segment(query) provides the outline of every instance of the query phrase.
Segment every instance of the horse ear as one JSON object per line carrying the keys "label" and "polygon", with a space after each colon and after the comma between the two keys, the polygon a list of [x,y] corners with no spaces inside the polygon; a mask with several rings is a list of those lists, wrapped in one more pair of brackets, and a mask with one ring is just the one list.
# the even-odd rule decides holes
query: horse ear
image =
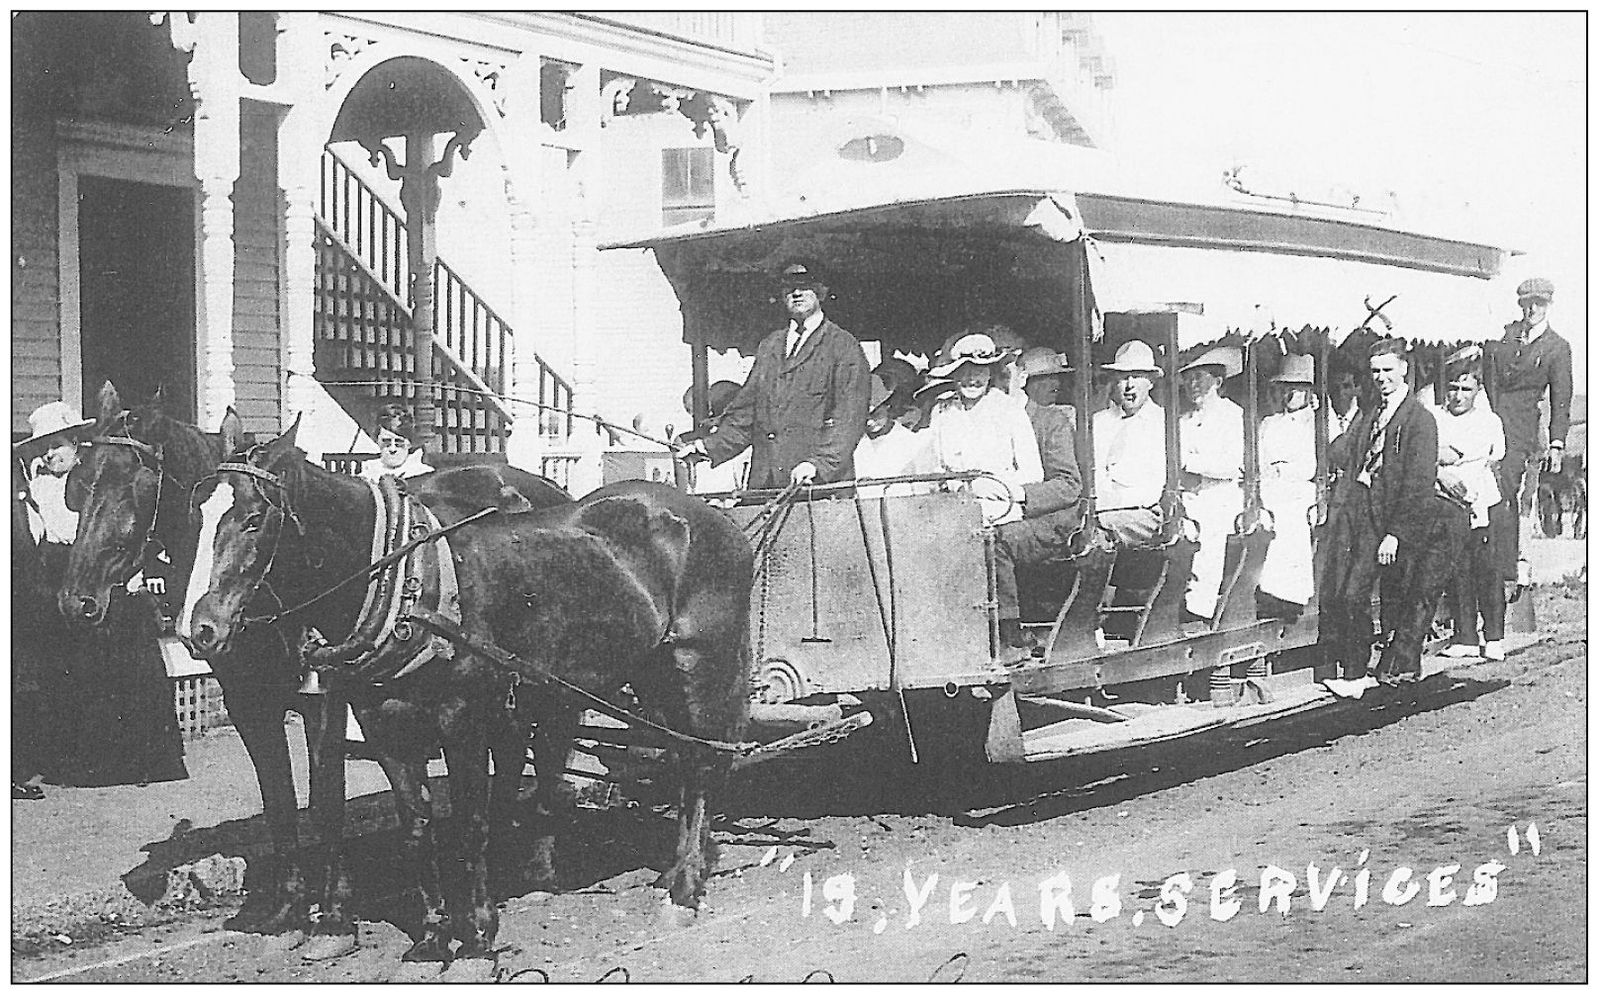
{"label": "horse ear", "polygon": [[267,465],[275,464],[295,449],[296,437],[302,416],[298,413],[296,418],[288,430],[278,437],[260,447],[263,455],[262,464]]}
{"label": "horse ear", "polygon": [[158,384],[150,396],[149,406],[158,411],[164,412],[164,405],[165,399],[164,384]]}
{"label": "horse ear", "polygon": [[122,413],[124,408],[117,390],[108,378],[103,384],[98,395],[99,410],[98,414],[97,431],[103,432]]}
{"label": "horse ear", "polygon": [[229,407],[226,411],[220,427],[224,456],[233,455],[241,449],[243,440],[243,424],[233,407]]}

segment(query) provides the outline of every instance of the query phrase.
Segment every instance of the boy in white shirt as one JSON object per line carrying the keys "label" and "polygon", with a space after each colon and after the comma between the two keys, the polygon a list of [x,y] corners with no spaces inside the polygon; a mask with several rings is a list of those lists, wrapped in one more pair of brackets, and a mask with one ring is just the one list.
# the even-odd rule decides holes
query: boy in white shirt
{"label": "boy in white shirt", "polygon": [[1502,659],[1505,609],[1501,575],[1496,568],[1492,532],[1492,509],[1503,501],[1498,482],[1498,464],[1505,455],[1504,424],[1483,397],[1479,349],[1472,345],[1449,356],[1447,370],[1448,383],[1444,406],[1428,408],[1436,415],[1439,433],[1438,488],[1469,508],[1470,532],[1465,558],[1455,577],[1454,640],[1445,653],[1456,658],[1480,655],[1480,622],[1483,618],[1484,657]]}

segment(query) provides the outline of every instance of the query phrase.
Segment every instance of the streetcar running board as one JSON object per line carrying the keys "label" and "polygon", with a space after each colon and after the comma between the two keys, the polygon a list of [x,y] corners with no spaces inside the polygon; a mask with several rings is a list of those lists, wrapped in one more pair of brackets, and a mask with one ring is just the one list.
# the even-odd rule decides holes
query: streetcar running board
{"label": "streetcar running board", "polygon": [[[1021,729],[1017,704],[1035,702],[1009,689],[995,700],[986,751],[990,761],[1001,763],[1038,762],[1164,742],[1218,729],[1250,727],[1329,706],[1363,701],[1346,701],[1311,679],[1311,670],[1303,668],[1261,679],[1273,696],[1272,702],[1216,707],[1209,701],[1185,704],[1112,704],[1082,718],[1069,718],[1028,730]],[[1472,667],[1484,659],[1460,659],[1431,654],[1422,661],[1422,677]],[[1510,653],[1538,641],[1538,636],[1510,634],[1504,642]],[[1124,717],[1122,721],[1108,722],[1110,714]],[[1370,691],[1375,699],[1384,691]]]}

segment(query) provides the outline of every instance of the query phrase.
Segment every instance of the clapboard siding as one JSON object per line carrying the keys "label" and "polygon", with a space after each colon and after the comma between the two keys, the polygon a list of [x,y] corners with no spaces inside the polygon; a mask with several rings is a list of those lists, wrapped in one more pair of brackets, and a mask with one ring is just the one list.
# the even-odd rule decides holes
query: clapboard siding
{"label": "clapboard siding", "polygon": [[41,404],[61,397],[58,273],[58,242],[56,148],[52,124],[18,114],[12,118],[12,315],[11,421],[13,430],[26,430],[28,413]]}
{"label": "clapboard siding", "polygon": [[276,173],[276,129],[272,114],[247,102],[241,119],[241,172],[235,187],[234,360],[236,407],[248,430],[275,433],[280,427],[281,392],[279,201]]}

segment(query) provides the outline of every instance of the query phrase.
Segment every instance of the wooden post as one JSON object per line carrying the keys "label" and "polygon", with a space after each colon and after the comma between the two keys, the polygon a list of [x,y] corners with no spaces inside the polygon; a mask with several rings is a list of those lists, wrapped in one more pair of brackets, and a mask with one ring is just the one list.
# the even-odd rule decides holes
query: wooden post
{"label": "wooden post", "polygon": [[1259,402],[1259,371],[1257,350],[1248,339],[1244,347],[1244,368],[1246,383],[1244,418],[1244,454],[1243,467],[1244,511],[1240,533],[1249,533],[1260,521],[1261,498],[1261,478],[1258,428],[1260,419]]}
{"label": "wooden post", "polygon": [[709,382],[708,361],[708,348],[704,341],[696,341],[691,345],[692,385],[692,428],[699,433],[709,426],[708,405]]}
{"label": "wooden post", "polygon": [[414,364],[413,379],[418,384],[414,412],[418,447],[427,452],[438,450],[435,440],[437,383],[435,372],[433,339],[434,323],[433,274],[437,257],[434,214],[438,203],[438,178],[431,169],[434,134],[418,131],[407,134],[401,193],[407,231],[408,266],[411,292]]}
{"label": "wooden post", "polygon": [[1180,517],[1180,450],[1178,360],[1178,314],[1168,313],[1162,327],[1161,365],[1164,375],[1164,420],[1166,479],[1163,501],[1162,533],[1166,537],[1172,537]]}
{"label": "wooden post", "polygon": [[1087,520],[1094,522],[1096,511],[1096,470],[1093,444],[1091,399],[1094,376],[1091,342],[1093,323],[1091,288],[1088,279],[1088,262],[1084,254],[1086,250],[1082,240],[1072,278],[1074,292],[1071,297],[1077,305],[1070,326],[1072,352],[1074,400],[1076,408],[1075,443],[1076,456],[1081,470],[1082,490],[1086,503]]}

